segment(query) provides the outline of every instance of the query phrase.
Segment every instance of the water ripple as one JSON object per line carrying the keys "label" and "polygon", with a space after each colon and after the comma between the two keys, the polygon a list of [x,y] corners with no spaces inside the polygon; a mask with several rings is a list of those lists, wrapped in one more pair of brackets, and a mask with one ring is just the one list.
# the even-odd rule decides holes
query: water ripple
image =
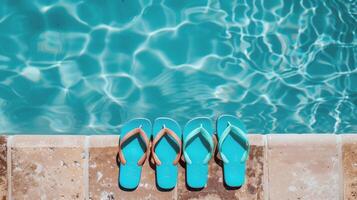
{"label": "water ripple", "polygon": [[170,0],[104,1],[88,0],[77,2],[66,0],[45,1],[41,0],[29,1],[24,0],[16,1],[0,0],[0,133],[57,133],[110,134],[117,133],[121,123],[135,117],[147,117],[152,120],[160,116],[168,116],[176,119],[182,125],[194,116],[207,116],[214,119],[222,113],[237,114],[245,123],[250,133],[357,133],[357,2],[350,0],[311,0],[289,1],[285,0],[253,1],[240,0],[226,1],[222,0],[174,1]]}

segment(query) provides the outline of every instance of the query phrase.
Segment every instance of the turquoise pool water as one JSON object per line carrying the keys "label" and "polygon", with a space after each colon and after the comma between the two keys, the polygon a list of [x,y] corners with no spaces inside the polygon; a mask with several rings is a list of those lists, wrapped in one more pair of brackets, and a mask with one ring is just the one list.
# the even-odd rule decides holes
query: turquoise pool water
{"label": "turquoise pool water", "polygon": [[161,116],[173,116],[181,125],[194,116],[208,116],[214,119],[222,113],[236,114],[244,121],[249,131],[256,133],[321,133],[330,132],[345,133],[357,132],[357,1],[351,0],[251,0],[242,1],[222,0],[169,0],[165,1],[145,0],[92,0],[88,1],[26,0],[0,0],[0,133],[63,133],[102,134],[116,133],[122,122],[135,117],[147,117],[151,119]]}

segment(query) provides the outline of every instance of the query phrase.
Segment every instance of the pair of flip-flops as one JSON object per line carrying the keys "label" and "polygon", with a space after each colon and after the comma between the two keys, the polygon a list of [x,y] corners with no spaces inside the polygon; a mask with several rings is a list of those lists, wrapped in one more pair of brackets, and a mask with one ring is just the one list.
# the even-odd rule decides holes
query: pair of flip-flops
{"label": "pair of flip-flops", "polygon": [[[248,157],[250,147],[248,139],[246,135],[247,132],[244,125],[237,117],[230,115],[224,115],[218,118],[216,126],[216,135],[214,133],[214,129],[211,120],[208,118],[196,118],[188,122],[185,127],[183,135],[183,156],[186,162],[186,180],[189,187],[196,188],[202,188],[206,186],[208,175],[208,163],[213,156],[216,148],[215,146],[218,146],[218,156],[223,162],[224,180],[227,186],[236,187],[243,185],[245,179],[246,161]],[[218,137],[218,145],[216,141]]]}
{"label": "pair of flip-flops", "polygon": [[[134,119],[123,125],[123,127],[120,135],[118,159],[120,163],[119,182],[120,186],[127,189],[135,189],[138,185],[140,181],[142,167],[149,154],[150,148],[152,155],[152,161],[156,166],[156,178],[158,186],[164,189],[170,189],[175,187],[178,173],[177,165],[179,161],[181,153],[181,129],[177,122],[169,118],[159,118],[155,120],[153,127],[148,119],[142,118]],[[153,137],[153,142],[150,144],[150,138]]]}
{"label": "pair of flip-flops", "polygon": [[[176,186],[178,171],[178,163],[183,150],[183,159],[186,163],[186,180],[189,187],[196,188],[201,188],[205,187],[208,177],[208,163],[214,154],[215,150],[215,140],[214,129],[210,119],[206,118],[196,118],[189,121],[186,125],[182,135],[180,127],[175,121],[169,118],[159,118],[155,120],[152,132],[151,129],[151,124],[149,120],[141,118],[133,120],[124,125],[121,133],[119,145],[119,159],[120,165],[119,184],[123,187],[129,189],[134,189],[139,185],[142,166],[146,159],[151,145],[152,159],[153,163],[156,164],[156,178],[158,186],[164,189],[171,189]],[[233,187],[238,187],[243,185],[245,177],[245,164],[248,156],[249,146],[249,142],[246,136],[246,129],[240,120],[233,116],[229,115],[225,115],[220,117],[217,122],[218,152],[223,162],[224,181],[227,185]],[[152,146],[149,139],[153,137]],[[181,142],[183,146],[181,149]]]}

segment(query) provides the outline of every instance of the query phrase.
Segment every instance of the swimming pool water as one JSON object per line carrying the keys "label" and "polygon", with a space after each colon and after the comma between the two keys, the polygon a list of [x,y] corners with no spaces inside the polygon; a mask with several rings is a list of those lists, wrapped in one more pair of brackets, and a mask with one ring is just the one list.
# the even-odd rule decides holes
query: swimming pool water
{"label": "swimming pool water", "polygon": [[291,133],[357,132],[357,1],[353,0],[251,0],[193,0],[91,0],[83,1],[63,0],[0,0],[0,133],[80,133],[84,134],[101,133],[116,133],[121,123],[135,117],[147,117],[152,120],[160,116],[169,116],[175,119],[182,125],[193,116],[208,116],[214,119],[222,113],[237,114],[245,123],[250,133]]}

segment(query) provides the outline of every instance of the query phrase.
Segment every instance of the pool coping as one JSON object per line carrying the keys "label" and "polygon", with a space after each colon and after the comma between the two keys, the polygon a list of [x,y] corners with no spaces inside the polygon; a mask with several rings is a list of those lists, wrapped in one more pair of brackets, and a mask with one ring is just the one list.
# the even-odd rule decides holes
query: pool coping
{"label": "pool coping", "polygon": [[[67,199],[140,199],[146,197],[150,199],[189,199],[193,198],[202,199],[209,198],[224,199],[228,198],[239,199],[280,199],[288,196],[292,199],[357,199],[357,134],[248,134],[252,147],[252,149],[247,166],[247,184],[237,190],[229,190],[216,184],[216,182],[222,183],[222,172],[216,162],[212,161],[210,165],[210,175],[207,188],[198,192],[189,190],[184,184],[184,170],[181,166],[178,184],[174,190],[167,192],[160,191],[155,184],[155,171],[147,164],[143,167],[142,182],[137,190],[131,192],[123,191],[117,185],[118,168],[115,159],[119,135],[0,135],[0,199],[20,199],[27,198],[30,191],[34,198],[54,198],[61,197]],[[49,189],[57,192],[47,193]],[[69,187],[65,185],[76,185],[76,187]]]}

